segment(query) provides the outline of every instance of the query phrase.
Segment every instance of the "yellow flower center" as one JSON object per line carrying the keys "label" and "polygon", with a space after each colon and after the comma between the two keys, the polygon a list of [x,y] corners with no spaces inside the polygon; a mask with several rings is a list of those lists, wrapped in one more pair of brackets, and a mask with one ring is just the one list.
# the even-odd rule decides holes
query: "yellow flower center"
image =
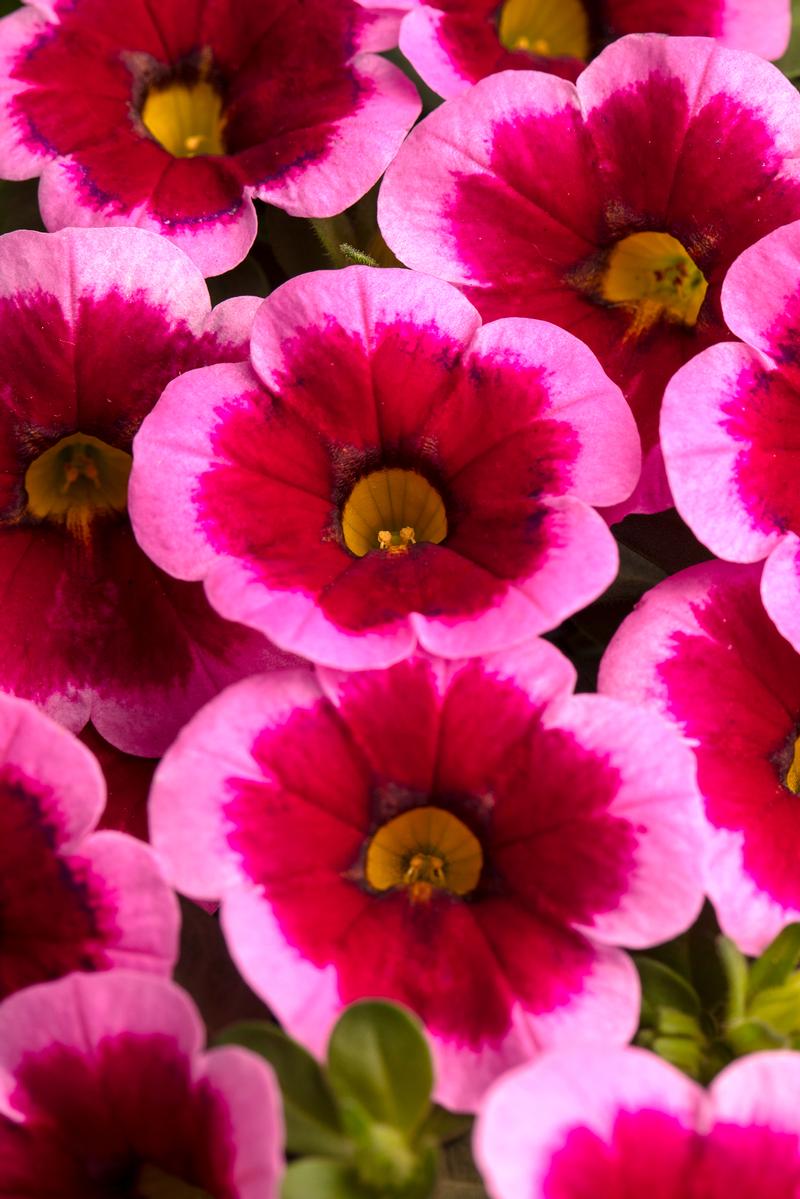
{"label": "yellow flower center", "polygon": [[77,433],[60,440],[32,462],[25,475],[25,486],[28,498],[27,514],[38,520],[46,520],[65,525],[70,533],[84,540],[88,539],[91,522],[97,516],[124,512],[127,507],[128,482],[132,464],[131,455],[89,435]]}
{"label": "yellow flower center", "polygon": [[612,249],[601,282],[601,295],[606,302],[627,310],[632,320],[627,336],[635,336],[645,332],[662,319],[692,328],[696,323],[709,286],[705,277],[680,242],[667,233],[646,232],[633,234],[622,239]]}
{"label": "yellow flower center", "polygon": [[405,888],[412,902],[427,902],[436,890],[459,896],[467,895],[477,887],[483,864],[483,855],[479,841],[464,823],[449,812],[434,806],[426,806],[412,809],[394,818],[377,830],[367,849],[365,868],[366,882],[376,891]]}
{"label": "yellow flower center", "polygon": [[590,52],[590,33],[587,12],[581,0],[506,0],[501,9],[498,31],[501,43],[508,49],[514,51],[523,50],[539,56],[572,57],[587,60]]}
{"label": "yellow flower center", "polygon": [[360,557],[376,549],[392,555],[406,554],[410,546],[419,542],[441,543],[447,535],[447,521],[444,505],[438,492],[423,476],[412,470],[393,468],[378,470],[362,477],[354,487],[342,511],[341,523],[345,544],[350,551]]}
{"label": "yellow flower center", "polygon": [[146,1164],[141,1169],[137,1180],[136,1193],[144,1199],[211,1199],[207,1192],[186,1183],[163,1171],[154,1165]]}
{"label": "yellow flower center", "polygon": [[173,82],[158,88],[152,88],[147,94],[141,116],[146,129],[174,157],[187,158],[203,155],[224,155],[226,151],[224,140],[225,117],[222,98],[216,88],[208,81],[202,79],[192,84]]}
{"label": "yellow flower center", "polygon": [[786,786],[795,794],[800,794],[800,736],[795,740],[793,758],[784,780]]}

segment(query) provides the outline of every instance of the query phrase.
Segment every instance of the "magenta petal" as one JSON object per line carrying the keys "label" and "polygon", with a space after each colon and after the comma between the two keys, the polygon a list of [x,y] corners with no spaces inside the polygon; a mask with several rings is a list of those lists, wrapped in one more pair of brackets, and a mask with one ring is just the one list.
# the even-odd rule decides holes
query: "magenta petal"
{"label": "magenta petal", "polygon": [[0,695],[0,715],[4,746],[0,761],[0,821],[4,859],[0,873],[0,901],[4,914],[0,938],[0,992],[7,994],[31,984],[77,970],[105,970],[119,963],[158,973],[169,973],[177,955],[179,920],[176,902],[149,847],[120,833],[92,833],[106,793],[96,760],[75,738],[24,701]]}
{"label": "magenta petal", "polygon": [[[326,665],[351,669],[390,666],[419,644],[448,658],[493,651],[546,631],[606,589],[616,573],[618,552],[602,520],[585,504],[622,500],[634,486],[640,462],[631,412],[592,354],[557,327],[532,320],[504,320],[481,327],[475,308],[447,284],[410,272],[354,268],[293,278],[264,301],[254,320],[251,369],[240,364],[180,376],[169,385],[138,435],[129,500],[137,537],[154,561],[184,579],[204,579],[209,600],[222,615],[257,628],[277,644]],[[358,480],[386,468],[412,470],[426,478],[441,499],[448,527],[441,543],[420,541],[398,557],[375,550],[358,557],[348,546],[340,517]],[[168,490],[161,465],[166,453],[171,464]]]}
{"label": "magenta petal", "polygon": [[0,1160],[9,1194],[57,1194],[68,1199],[117,1192],[117,1179],[136,1178],[141,1168],[157,1168],[185,1186],[232,1199],[276,1199],[281,1171],[283,1132],[278,1091],[272,1072],[262,1059],[237,1046],[203,1052],[203,1027],[190,997],[169,982],[121,969],[104,976],[73,976],[55,983],[30,988],[0,1005]]}

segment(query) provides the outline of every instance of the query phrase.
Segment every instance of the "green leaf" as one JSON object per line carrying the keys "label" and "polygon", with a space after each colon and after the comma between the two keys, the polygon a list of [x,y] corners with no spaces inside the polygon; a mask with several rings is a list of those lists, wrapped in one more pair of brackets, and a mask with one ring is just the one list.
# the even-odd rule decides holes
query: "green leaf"
{"label": "green leaf", "polygon": [[785,927],[780,933],[751,966],[747,994],[751,998],[761,991],[780,986],[787,980],[800,961],[800,922]]}
{"label": "green leaf", "polygon": [[242,1045],[266,1059],[274,1069],[282,1092],[286,1129],[287,1153],[299,1155],[311,1154],[344,1158],[351,1155],[352,1147],[343,1130],[337,1105],[323,1070],[311,1055],[276,1026],[262,1022],[237,1023],[224,1030],[218,1039],[219,1043]]}
{"label": "green leaf", "polygon": [[282,1185],[281,1199],[376,1199],[375,1193],[360,1183],[352,1167],[340,1161],[309,1157],[288,1166]]}
{"label": "green leaf", "polygon": [[716,943],[718,955],[724,969],[728,988],[726,1005],[728,1022],[737,1022],[745,1017],[748,986],[748,961],[731,939],[725,936],[719,936]]}
{"label": "green leaf", "polygon": [[433,1080],[430,1052],[419,1022],[408,1012],[394,1004],[370,1000],[354,1004],[345,1010],[333,1030],[328,1047],[328,1072],[331,1085],[339,1099],[355,1101],[375,1121],[392,1125],[406,1132],[413,1133],[427,1116]]}
{"label": "green leaf", "polygon": [[745,1020],[731,1026],[726,1031],[726,1040],[737,1056],[741,1056],[760,1051],[781,1048],[786,1045],[786,1040],[762,1023],[754,1020]]}
{"label": "green leaf", "polygon": [[705,1039],[700,1027],[698,1019],[692,1015],[667,1006],[659,1008],[656,1023],[656,1027],[659,1032],[667,1036],[675,1036],[694,1040],[702,1045]]}
{"label": "green leaf", "polygon": [[653,1039],[647,1047],[663,1059],[669,1062],[692,1078],[697,1079],[701,1076],[703,1048],[696,1040],[682,1037],[661,1036]]}
{"label": "green leaf", "polygon": [[654,1026],[658,1020],[657,1011],[662,1007],[677,1010],[695,1018],[700,1015],[701,1007],[699,997],[690,983],[679,973],[660,961],[646,957],[636,957],[635,962],[642,983],[642,1021]]}
{"label": "green leaf", "polygon": [[800,974],[793,974],[783,985],[765,989],[755,996],[748,1009],[748,1017],[766,1025],[775,1032],[785,1036],[800,1032]]}

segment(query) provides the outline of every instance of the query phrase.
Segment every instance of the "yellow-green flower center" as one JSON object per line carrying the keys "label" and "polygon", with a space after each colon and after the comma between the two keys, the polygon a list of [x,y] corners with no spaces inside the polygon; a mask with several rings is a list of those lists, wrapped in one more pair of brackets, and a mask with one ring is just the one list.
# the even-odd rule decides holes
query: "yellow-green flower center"
{"label": "yellow-green flower center", "polygon": [[362,477],[355,485],[342,511],[341,522],[344,541],[350,551],[361,558],[373,549],[394,555],[407,553],[410,546],[420,542],[441,543],[447,535],[447,520],[443,502],[438,492],[423,476],[412,470],[392,468],[378,470]]}
{"label": "yellow-green flower center", "polygon": [[69,532],[84,540],[88,539],[91,524],[96,516],[126,512],[128,484],[132,463],[131,455],[89,435],[77,433],[62,439],[35,459],[28,468],[25,477],[25,487],[28,499],[27,514],[36,519],[65,525]]}
{"label": "yellow-green flower center", "polygon": [[151,88],[146,97],[141,116],[145,128],[171,155],[181,158],[190,158],[202,155],[224,155],[226,151],[224,139],[225,116],[222,98],[214,85],[203,78],[194,83],[172,82],[160,87]]}
{"label": "yellow-green flower center", "polygon": [[376,891],[405,889],[413,903],[427,902],[437,890],[463,897],[474,890],[479,881],[483,864],[483,855],[479,841],[467,826],[449,811],[433,806],[424,806],[407,811],[389,821],[375,833],[367,849],[365,868],[366,882]]}
{"label": "yellow-green flower center", "polygon": [[661,320],[690,327],[695,326],[707,292],[708,284],[703,274],[680,242],[670,234],[658,232],[643,232],[624,237],[613,247],[602,275],[600,291],[603,301],[626,310],[630,316],[629,337],[645,332]]}
{"label": "yellow-green flower center", "polygon": [[587,12],[581,0],[505,0],[500,13],[498,31],[500,40],[507,49],[514,51],[524,50],[539,56],[562,57],[573,57],[584,60],[588,59],[590,51],[590,33]]}

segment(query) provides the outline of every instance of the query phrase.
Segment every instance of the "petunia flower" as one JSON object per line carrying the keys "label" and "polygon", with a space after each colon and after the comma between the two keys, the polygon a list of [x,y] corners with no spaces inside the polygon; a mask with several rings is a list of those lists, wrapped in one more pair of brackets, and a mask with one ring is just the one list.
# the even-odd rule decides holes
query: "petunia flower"
{"label": "petunia flower", "polygon": [[554,1044],[591,1042],[624,1043],[634,1034],[640,994],[632,962],[618,946],[640,947],[662,942],[692,924],[702,900],[698,866],[703,836],[690,752],[660,716],[606,698],[570,694],[575,674],[567,660],[546,642],[536,640],[507,654],[456,662],[417,655],[384,671],[280,673],[248,679],[225,690],[188,724],[155,772],[150,808],[152,841],[173,884],[193,898],[222,898],[222,926],[238,969],[292,1035],[320,1054],[340,1009],[361,997],[378,996],[405,1004],[422,1018],[436,1055],[439,1100],[458,1110],[472,1109],[492,1078]]}
{"label": "petunia flower", "polygon": [[617,571],[617,550],[603,521],[588,505],[615,503],[629,494],[638,475],[639,451],[631,413],[590,352],[564,331],[539,322],[512,319],[482,326],[476,310],[453,287],[406,271],[355,267],[294,277],[270,296],[256,314],[249,365],[219,366],[185,375],[169,386],[137,436],[130,505],[138,539],[155,562],[180,579],[204,579],[209,600],[223,615],[262,630],[280,646],[327,665],[348,668],[389,665],[410,653],[418,642],[433,652],[456,657],[502,648],[552,627],[605,590]]}
{"label": "petunia flower", "polygon": [[385,239],[403,263],[458,284],[486,319],[522,315],[550,320],[575,333],[593,349],[607,373],[623,388],[636,416],[646,457],[641,484],[624,510],[655,511],[671,504],[658,445],[659,410],[664,386],[679,367],[704,347],[729,337],[718,302],[728,265],[747,247],[778,226],[800,217],[800,95],[777,69],[756,56],[722,47],[711,39],[630,35],[609,47],[583,72],[576,85],[541,72],[502,72],[440,107],[416,128],[388,171],[379,197],[379,218]]}
{"label": "petunia flower", "polygon": [[231,1046],[204,1051],[204,1030],[197,1009],[186,994],[168,981],[119,969],[103,976],[74,976],[26,990],[0,1004],[0,1191],[10,1199],[25,1196],[89,1199],[277,1199],[282,1168],[283,1125],[277,1088],[269,1065],[247,1050]]}
{"label": "petunia flower", "polygon": [[150,232],[121,230],[67,230],[53,235],[21,230],[0,240],[0,582],[3,596],[3,636],[0,640],[0,689],[29,697],[75,732],[91,720],[108,742],[125,751],[152,756],[160,754],[188,716],[220,688],[243,674],[287,662],[266,640],[220,619],[210,608],[200,587],[176,582],[155,567],[136,544],[126,512],[132,438],[166,383],[181,371],[208,363],[242,358],[256,299],[239,296],[212,311],[201,272],[179,250]]}
{"label": "petunia flower", "polygon": [[661,583],[648,593],[612,639],[601,665],[599,686],[604,693],[654,708],[677,725],[696,752],[699,784],[710,829],[706,889],[716,909],[721,927],[747,954],[759,954],[785,925],[800,919],[800,831],[796,825],[800,788],[800,655],[779,635],[764,609],[759,594],[761,567],[709,562],[686,570]]}
{"label": "petunia flower", "polygon": [[158,0],[158,4],[78,0],[32,0],[0,23],[0,176],[13,180],[41,176],[39,199],[44,224],[51,230],[78,225],[137,225],[165,235],[187,252],[207,276],[228,270],[244,258],[257,233],[253,195],[298,216],[326,217],[338,213],[364,195],[384,171],[419,112],[417,92],[397,68],[369,51],[386,46],[384,23],[351,0],[290,0],[278,5],[257,0]]}
{"label": "petunia flower", "polygon": [[474,1140],[476,1157],[491,1199],[584,1199],[588,1196],[651,1196],[655,1199],[794,1199],[800,1187],[800,1120],[796,1098],[800,1090],[800,1055],[788,1051],[752,1054],[724,1068],[707,1091],[650,1052],[639,1049],[592,1048],[554,1054],[505,1076],[490,1092],[477,1125]]}
{"label": "petunia flower", "polygon": [[800,222],[793,222],[746,250],[730,269],[722,290],[722,306],[729,328],[745,342],[713,346],[677,373],[665,395],[661,431],[668,473],[678,511],[695,533],[717,556],[742,563],[767,559],[761,585],[764,604],[781,632],[800,650],[800,509],[796,481],[800,465]]}
{"label": "petunia flower", "polygon": [[[177,957],[178,913],[175,897],[167,885],[149,848],[119,832],[94,832],[105,803],[105,785],[96,759],[74,737],[24,700],[0,694],[0,984],[0,998],[22,988],[78,970],[103,971],[121,965],[168,975]],[[0,1195],[7,1179],[0,1165]]]}
{"label": "petunia flower", "polygon": [[788,45],[791,23],[790,0],[621,0],[505,0],[499,6],[495,0],[408,0],[399,34],[400,48],[429,86],[446,98],[461,94],[481,78],[508,69],[536,69],[575,80],[590,59],[613,38],[632,33],[654,32],[682,36],[709,36],[730,47],[752,51],[770,60],[780,57]]}

